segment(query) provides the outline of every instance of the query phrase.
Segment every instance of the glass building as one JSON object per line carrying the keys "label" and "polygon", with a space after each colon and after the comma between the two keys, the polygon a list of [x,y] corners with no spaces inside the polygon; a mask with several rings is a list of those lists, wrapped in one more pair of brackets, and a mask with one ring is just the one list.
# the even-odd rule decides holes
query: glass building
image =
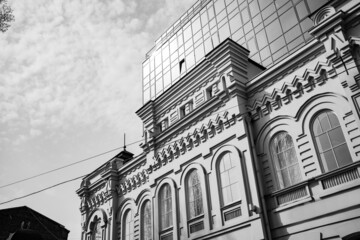
{"label": "glass building", "polygon": [[146,54],[146,59],[143,64],[143,103],[156,98],[204,59],[206,55],[224,40],[230,38],[249,50],[251,59],[267,68],[306,43],[310,38],[308,31],[314,24],[308,16],[328,1],[325,0],[211,0],[199,0],[156,41],[155,47]]}

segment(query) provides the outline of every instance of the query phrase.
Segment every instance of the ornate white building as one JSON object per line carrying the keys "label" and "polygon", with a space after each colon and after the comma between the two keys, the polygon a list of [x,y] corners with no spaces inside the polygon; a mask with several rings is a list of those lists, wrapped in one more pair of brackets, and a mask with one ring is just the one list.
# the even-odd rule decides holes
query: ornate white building
{"label": "ornate white building", "polygon": [[187,239],[360,239],[360,82],[360,5],[359,1],[321,0],[200,0],[158,39],[143,64],[143,93],[144,105],[136,112],[143,122],[144,133],[143,152],[136,155],[124,150],[84,178],[77,193],[81,199],[82,240],[152,239],[156,240]]}

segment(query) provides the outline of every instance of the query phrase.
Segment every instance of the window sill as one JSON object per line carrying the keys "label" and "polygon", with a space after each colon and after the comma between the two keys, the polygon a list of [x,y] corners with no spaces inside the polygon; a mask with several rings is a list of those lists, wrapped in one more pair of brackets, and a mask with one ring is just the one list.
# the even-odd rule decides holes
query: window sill
{"label": "window sill", "polygon": [[303,204],[309,202],[313,200],[314,199],[310,196],[306,196],[306,197],[301,198],[288,203],[283,205],[279,205],[278,207],[271,211],[274,212],[280,212],[287,209]]}

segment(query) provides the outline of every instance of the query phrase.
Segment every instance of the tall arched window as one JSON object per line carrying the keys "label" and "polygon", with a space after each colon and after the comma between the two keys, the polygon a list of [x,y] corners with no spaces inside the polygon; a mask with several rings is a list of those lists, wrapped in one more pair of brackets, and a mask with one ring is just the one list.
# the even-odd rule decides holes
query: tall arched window
{"label": "tall arched window", "polygon": [[327,172],[338,168],[353,162],[343,133],[338,119],[336,115],[331,111],[326,111],[319,114],[314,120],[312,128],[312,132],[315,139],[316,144],[320,159],[322,164],[323,172]]}
{"label": "tall arched window", "polygon": [[94,226],[92,236],[92,240],[102,240],[102,233],[101,224],[100,220],[96,222]]}
{"label": "tall arched window", "polygon": [[132,212],[131,210],[128,210],[125,215],[124,217],[123,232],[123,239],[126,240],[133,240],[134,238],[134,221],[133,217]]}
{"label": "tall arched window", "polygon": [[143,205],[141,214],[142,226],[142,238],[140,239],[147,240],[151,240],[152,238],[152,233],[151,214],[151,204],[149,200],[147,200]]}
{"label": "tall arched window", "polygon": [[160,230],[164,230],[172,226],[173,225],[172,218],[172,202],[171,189],[169,184],[165,184],[161,187],[159,196],[160,214]]}
{"label": "tall arched window", "polygon": [[193,219],[193,218],[202,214],[203,214],[203,210],[202,191],[199,178],[199,176],[197,170],[192,170],[188,176],[187,181],[187,197],[188,215],[189,219]]}
{"label": "tall arched window", "polygon": [[230,152],[226,152],[222,157],[220,161],[218,166],[220,181],[220,187],[223,207],[231,203],[236,201],[241,200],[240,189],[240,180],[241,172],[239,164],[240,164],[239,159],[233,156]]}
{"label": "tall arched window", "polygon": [[302,178],[292,138],[288,133],[284,132],[280,132],[275,135],[272,139],[270,145],[270,150],[273,161],[275,165],[276,173],[279,184],[279,188],[284,188],[292,185],[301,181]]}

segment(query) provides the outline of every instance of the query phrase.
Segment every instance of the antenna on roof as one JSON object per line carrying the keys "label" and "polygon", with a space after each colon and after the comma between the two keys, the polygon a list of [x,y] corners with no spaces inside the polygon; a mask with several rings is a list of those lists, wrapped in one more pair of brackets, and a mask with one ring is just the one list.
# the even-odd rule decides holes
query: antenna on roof
{"label": "antenna on roof", "polygon": [[124,148],[123,146],[125,152],[126,148],[126,134],[124,132]]}

